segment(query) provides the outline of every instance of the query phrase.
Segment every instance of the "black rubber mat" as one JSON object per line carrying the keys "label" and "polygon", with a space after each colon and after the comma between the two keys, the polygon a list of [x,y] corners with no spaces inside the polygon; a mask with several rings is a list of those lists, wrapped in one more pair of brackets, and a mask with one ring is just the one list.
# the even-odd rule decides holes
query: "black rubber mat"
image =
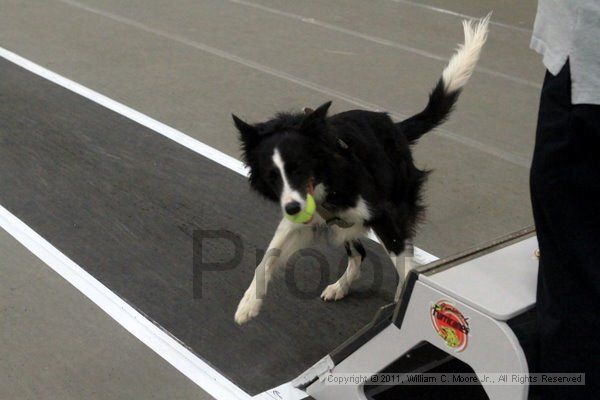
{"label": "black rubber mat", "polygon": [[[393,299],[396,274],[384,254],[374,245],[367,246],[371,253],[376,250],[382,269],[367,261],[356,292],[338,303],[323,303],[318,297],[319,292],[337,276],[340,263],[345,267],[345,250],[318,247],[332,267],[324,271],[308,258],[303,258],[289,274],[282,274],[273,281],[261,314],[242,328],[233,323],[234,311],[253,274],[258,250],[266,248],[280,216],[278,208],[250,193],[243,177],[130,120],[0,58],[0,203],[109,288],[180,340],[202,358],[250,394],[255,394],[291,379],[332,350],[372,318],[378,308]],[[195,230],[229,231],[240,237],[244,246],[240,263],[235,269],[202,273],[201,298],[193,298],[193,234]],[[211,239],[203,242],[203,260],[216,262],[231,260],[234,247],[230,241]],[[228,110],[223,111],[223,120],[230,119]],[[235,135],[232,129],[222,135]]]}

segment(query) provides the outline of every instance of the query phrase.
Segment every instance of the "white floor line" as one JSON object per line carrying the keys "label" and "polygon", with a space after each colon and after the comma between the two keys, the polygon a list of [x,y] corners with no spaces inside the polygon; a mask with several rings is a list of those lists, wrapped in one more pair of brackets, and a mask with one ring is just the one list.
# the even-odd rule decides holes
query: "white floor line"
{"label": "white floor line", "polygon": [[[394,48],[446,63],[448,62],[448,58],[420,49],[375,36],[366,34],[350,29],[318,20],[314,18],[304,17],[304,16],[243,0],[227,0],[233,3],[271,13],[272,14],[296,20],[330,30],[341,33],[385,46]],[[512,82],[539,89],[541,88],[541,84],[530,80],[518,77],[481,66],[477,66],[476,70],[489,75],[508,80]],[[472,19],[475,17],[463,16],[467,19]]]}
{"label": "white floor line", "polygon": [[179,371],[216,399],[223,400],[246,400],[252,398],[230,381],[191,352],[178,341],[145,317],[97,280],[2,206],[0,206],[0,227],[5,230],[41,260],[76,288],[133,335],[172,365]]}
{"label": "white floor line", "polygon": [[[435,256],[428,252],[414,246],[414,261],[420,265],[424,265],[435,261],[439,259],[439,258]],[[368,234],[368,238],[378,243],[381,243],[379,239],[371,229]]]}
{"label": "white floor line", "polygon": [[[63,3],[123,24],[157,36],[162,37],[221,58],[228,60],[278,78],[307,88],[334,98],[340,99],[356,106],[371,110],[383,110],[384,108],[376,104],[368,102],[350,95],[267,66],[238,56],[200,42],[192,40],[176,34],[172,34],[141,23],[131,19],[82,4],[72,0],[57,0]],[[461,144],[488,154],[515,165],[528,169],[531,163],[529,159],[506,151],[471,138],[460,135],[443,128],[437,127],[433,133]],[[389,112],[391,116],[399,120],[405,119],[408,115],[397,112]]]}
{"label": "white floor line", "polygon": [[[179,342],[137,311],[21,221],[0,205],[0,226],[60,275],[89,298],[127,330],[213,397],[219,400],[249,399],[250,396],[187,349]],[[43,67],[12,52],[0,47],[0,57],[132,120],[231,170],[246,176],[247,170],[242,162],[148,116]],[[287,396],[281,399],[296,400],[301,392],[292,388],[287,383],[255,397],[262,399],[265,393],[270,393],[274,390]],[[439,259],[421,249],[415,248],[415,257],[419,263],[424,264]]]}
{"label": "white floor line", "polygon": [[[438,7],[406,0],[390,0],[397,3],[409,5],[415,7],[426,9],[430,11],[441,13],[454,16],[461,18],[471,19],[475,17],[469,15],[456,12]],[[493,25],[529,34],[533,33],[531,29],[524,28],[509,24],[494,21],[490,21],[490,25]]]}
{"label": "white floor line", "polygon": [[[129,107],[49,70],[10,51],[0,47],[0,56],[28,70],[33,73],[57,84],[67,89],[99,104],[144,126],[219,164],[228,168],[242,175],[247,176],[248,172],[244,164],[240,161],[191,137],[186,134],[156,120]],[[439,259],[422,249],[415,248],[415,256],[420,263],[427,263]]]}
{"label": "white floor line", "polygon": [[152,118],[73,81],[51,71],[16,54],[12,52],[0,47],[0,56],[26,69],[35,74],[44,78],[105,107],[138,123],[149,128],[205,157],[234,171],[243,175],[247,175],[247,171],[244,165],[238,160],[191,137],[179,131]]}

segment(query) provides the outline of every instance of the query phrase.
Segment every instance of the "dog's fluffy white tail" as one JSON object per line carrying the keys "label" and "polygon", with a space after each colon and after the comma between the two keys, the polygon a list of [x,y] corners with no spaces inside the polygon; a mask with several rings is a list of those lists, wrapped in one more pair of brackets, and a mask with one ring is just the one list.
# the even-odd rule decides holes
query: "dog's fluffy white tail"
{"label": "dog's fluffy white tail", "polygon": [[460,45],[457,51],[451,58],[448,64],[442,74],[442,78],[446,92],[455,92],[464,86],[468,81],[479,59],[482,48],[486,41],[488,32],[488,26],[491,15],[491,13],[479,20],[463,20],[464,35],[465,39],[464,44]]}
{"label": "dog's fluffy white tail", "polygon": [[421,112],[395,125],[411,144],[416,142],[421,136],[445,121],[451,112],[463,86],[467,83],[474,70],[487,36],[491,13],[479,21],[472,20],[463,22],[465,41],[451,58],[436,86],[431,93],[426,108]]}

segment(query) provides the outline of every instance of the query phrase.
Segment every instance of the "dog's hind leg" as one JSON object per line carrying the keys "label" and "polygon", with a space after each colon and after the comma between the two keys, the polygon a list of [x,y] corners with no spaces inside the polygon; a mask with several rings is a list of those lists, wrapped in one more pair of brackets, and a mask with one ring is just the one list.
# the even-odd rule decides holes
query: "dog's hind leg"
{"label": "dog's hind leg", "polygon": [[306,247],[311,243],[314,235],[312,229],[308,226],[301,225],[292,223],[286,219],[282,219],[277,229],[261,262],[257,267],[252,281],[245,293],[237,308],[235,315],[235,321],[240,325],[258,315],[264,298],[266,294],[268,284],[278,266],[286,263],[289,258],[297,251]]}
{"label": "dog's hind leg", "polygon": [[348,265],[343,275],[334,283],[327,286],[322,293],[321,297],[324,301],[339,300],[346,296],[350,289],[351,283],[360,276],[360,266],[366,255],[365,249],[357,239],[351,242],[345,242],[345,247],[348,257]]}
{"label": "dog's hind leg", "polygon": [[395,296],[395,301],[399,300],[403,282],[410,270],[414,268],[414,248],[411,239],[407,237],[400,228],[393,223],[391,218],[382,218],[372,224],[373,230],[390,257],[398,275],[399,280]]}

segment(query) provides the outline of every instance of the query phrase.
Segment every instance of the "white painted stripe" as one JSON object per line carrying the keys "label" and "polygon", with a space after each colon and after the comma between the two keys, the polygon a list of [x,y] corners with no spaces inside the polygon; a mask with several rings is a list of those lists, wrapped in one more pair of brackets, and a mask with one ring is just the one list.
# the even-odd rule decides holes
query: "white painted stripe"
{"label": "white painted stripe", "polygon": [[168,362],[183,374],[215,398],[221,400],[250,399],[250,396],[191,352],[176,339],[150,321],[61,252],[6,209],[0,205],[0,226],[10,234],[41,260],[86,296],[128,331]]}
{"label": "white painted stripe", "polygon": [[[426,251],[416,247],[414,247],[414,260],[420,265],[425,265],[435,261],[440,259],[439,258]],[[368,234],[368,237],[372,240],[378,243],[381,243],[379,239],[371,229]]]}
{"label": "white painted stripe", "polygon": [[[49,70],[12,52],[0,47],[0,56],[40,76],[122,115],[127,117],[156,132],[165,136],[205,157],[247,177],[248,171],[242,162],[189,136],[188,135],[135,110],[73,81]],[[425,251],[415,247],[415,256],[422,255],[422,264],[434,261],[438,258]],[[375,237],[369,236],[376,241]]]}
{"label": "white painted stripe", "polygon": [[[171,40],[184,45],[250,68],[307,88],[334,98],[340,99],[359,107],[371,110],[383,110],[383,108],[374,103],[368,102],[337,90],[318,84],[277,69],[250,60],[200,42],[189,39],[180,35],[169,33],[125,17],[85,5],[72,0],[57,0],[63,3],[148,33]],[[476,149],[508,162],[524,168],[529,168],[531,163],[528,158],[511,153],[502,149],[450,131],[445,128],[437,127],[432,133],[437,134],[445,138]],[[401,120],[408,118],[406,114],[395,112],[389,112],[392,117]]]}
{"label": "white painted stripe", "polygon": [[[414,1],[404,0],[390,0],[397,3],[404,4],[425,9],[432,11],[457,17],[461,18],[472,19],[476,17],[465,14],[456,12],[442,8],[420,3]],[[525,33],[530,34],[532,33],[531,29],[524,28],[509,24],[505,23],[491,21],[489,24]]]}
{"label": "white painted stripe", "polygon": [[416,247],[414,249],[414,258],[417,263],[421,265],[429,264],[430,263],[435,261],[439,259],[439,258],[424,250]]}
{"label": "white painted stripe", "polygon": [[[186,348],[178,341],[142,315],[25,224],[0,205],[0,226],[7,231],[34,254],[89,298],[127,330],[213,397],[226,400],[249,399],[250,396]],[[148,116],[43,67],[12,52],[0,47],[0,57],[5,59],[33,73],[101,105],[142,125],[221,165],[247,177],[248,171],[242,162]],[[415,257],[419,263],[423,264],[436,260],[436,257],[415,247]],[[280,386],[281,393],[288,393],[284,400],[296,400],[299,392],[286,383]],[[264,394],[254,396],[262,399]]]}
{"label": "white painted stripe", "polygon": [[[227,0],[233,3],[261,10],[276,15],[292,19],[333,31],[341,33],[384,46],[390,47],[422,56],[428,58],[444,62],[448,62],[448,58],[420,49],[383,38],[363,33],[336,25],[321,21],[315,18],[311,18],[281,10],[244,0]],[[508,80],[515,83],[539,89],[541,88],[541,84],[533,81],[508,74],[478,65],[476,69],[481,72],[495,77]],[[468,19],[477,19],[476,17],[463,16]],[[499,24],[491,22],[493,24]]]}
{"label": "white painted stripe", "polygon": [[191,137],[148,116],[88,88],[64,77],[26,59],[12,52],[0,47],[0,56],[14,63],[31,72],[63,87],[107,108],[159,133],[164,136],[190,149],[199,154],[240,174],[244,175],[248,174],[246,167],[238,160]]}

